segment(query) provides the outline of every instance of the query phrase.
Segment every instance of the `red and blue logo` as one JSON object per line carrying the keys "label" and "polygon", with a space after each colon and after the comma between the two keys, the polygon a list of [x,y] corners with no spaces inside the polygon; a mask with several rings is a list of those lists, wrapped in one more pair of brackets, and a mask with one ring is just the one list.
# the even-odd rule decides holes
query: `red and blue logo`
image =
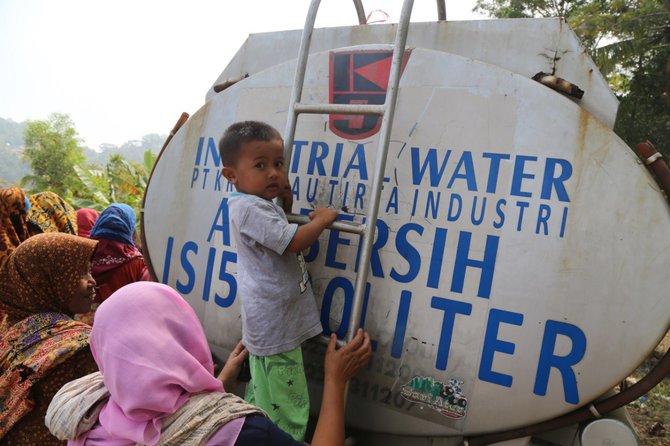
{"label": "red and blue logo", "polygon": [[[393,52],[388,50],[365,50],[361,51],[334,51],[330,53],[330,70],[329,99],[331,104],[356,104],[381,105],[385,102],[389,79]],[[330,115],[329,126],[332,132],[341,137],[356,140],[370,137],[379,131],[381,124],[381,117],[376,115],[334,115]],[[403,56],[401,74],[410,56],[410,49]]]}

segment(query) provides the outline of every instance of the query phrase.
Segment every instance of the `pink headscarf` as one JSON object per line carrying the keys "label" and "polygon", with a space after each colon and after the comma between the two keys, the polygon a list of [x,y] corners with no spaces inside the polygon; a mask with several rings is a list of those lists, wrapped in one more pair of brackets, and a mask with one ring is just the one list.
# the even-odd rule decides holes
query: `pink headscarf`
{"label": "pink headscarf", "polygon": [[153,446],[160,440],[161,418],[178,410],[192,394],[202,392],[223,392],[223,385],[213,374],[212,356],[202,327],[193,310],[176,291],[166,285],[152,282],[136,282],[120,289],[103,302],[97,310],[90,341],[91,349],[111,396],[103,408],[95,428],[67,444],[74,445],[133,445],[137,443]]}
{"label": "pink headscarf", "polygon": [[77,217],[77,235],[89,238],[91,230],[93,227],[99,215],[98,211],[94,209],[86,208],[82,208],[76,211]]}

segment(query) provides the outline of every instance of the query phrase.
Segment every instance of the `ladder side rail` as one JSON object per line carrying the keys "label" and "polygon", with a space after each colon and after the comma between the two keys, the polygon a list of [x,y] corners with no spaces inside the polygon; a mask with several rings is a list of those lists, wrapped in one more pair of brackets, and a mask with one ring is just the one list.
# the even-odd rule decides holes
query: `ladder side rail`
{"label": "ladder side rail", "polygon": [[362,237],[362,245],[360,265],[355,284],[352,306],[346,337],[347,344],[353,339],[360,323],[365,289],[370,266],[369,262],[371,255],[375,233],[387,156],[396,103],[401,72],[410,20],[414,0],[404,0],[394,44],[394,50],[385,106],[386,109],[382,119],[379,141],[376,156],[372,187],[366,223],[368,229]]}
{"label": "ladder side rail", "polygon": [[[287,122],[284,134],[284,158],[290,161],[292,153],[298,114],[296,111],[296,106],[301,101],[304,82],[312,36],[317,15],[320,4],[320,0],[311,0],[302,34],[296,64],[296,72],[289,104]],[[361,0],[353,0],[357,13],[360,24],[365,24],[365,18],[364,9]]]}
{"label": "ladder side rail", "polygon": [[356,11],[358,19],[359,25],[363,25],[366,24],[366,17],[363,5],[361,0],[353,0],[353,1]]}
{"label": "ladder side rail", "polygon": [[296,104],[300,102],[302,95],[310,45],[317,13],[319,8],[320,0],[312,0],[307,14],[299,48],[298,57],[296,63],[296,71],[288,111],[287,122],[284,135],[284,158],[290,161],[292,154],[297,121]]}
{"label": "ladder side rail", "polygon": [[446,11],[445,0],[436,0],[437,4],[438,17],[438,21],[446,21]]}

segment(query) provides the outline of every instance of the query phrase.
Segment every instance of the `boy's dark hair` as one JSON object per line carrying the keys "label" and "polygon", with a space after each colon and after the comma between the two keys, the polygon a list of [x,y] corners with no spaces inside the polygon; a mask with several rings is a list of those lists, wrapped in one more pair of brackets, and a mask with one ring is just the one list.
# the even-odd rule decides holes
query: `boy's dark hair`
{"label": "boy's dark hair", "polygon": [[242,121],[233,124],[227,128],[219,142],[219,150],[221,157],[222,164],[228,167],[232,166],[236,163],[242,144],[251,141],[271,141],[277,139],[282,139],[282,137],[276,129],[268,124],[258,121]]}

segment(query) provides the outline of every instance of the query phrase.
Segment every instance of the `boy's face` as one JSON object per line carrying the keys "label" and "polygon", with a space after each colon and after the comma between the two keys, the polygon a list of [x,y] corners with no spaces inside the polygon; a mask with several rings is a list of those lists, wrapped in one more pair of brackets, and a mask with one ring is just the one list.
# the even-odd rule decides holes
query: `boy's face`
{"label": "boy's face", "polygon": [[234,185],[237,191],[258,196],[267,200],[271,200],[277,197],[285,186],[286,180],[283,151],[283,143],[281,138],[269,141],[252,140],[241,144],[240,152],[235,166],[229,167],[224,167],[222,171],[227,180]]}

